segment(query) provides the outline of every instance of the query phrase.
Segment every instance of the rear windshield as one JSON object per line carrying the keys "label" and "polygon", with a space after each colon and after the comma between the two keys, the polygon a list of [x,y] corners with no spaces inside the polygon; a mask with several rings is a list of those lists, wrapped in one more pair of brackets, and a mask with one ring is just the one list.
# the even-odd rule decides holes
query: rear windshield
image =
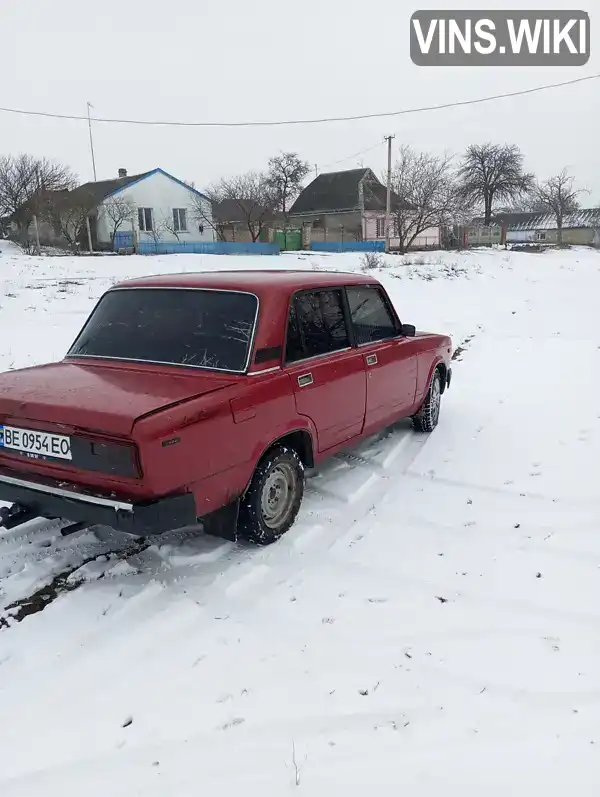
{"label": "rear windshield", "polygon": [[249,351],[258,308],[258,299],[252,294],[222,291],[136,288],[114,290],[104,295],[69,352],[67,356],[109,358],[179,365],[217,370],[241,372],[246,369],[249,358]]}

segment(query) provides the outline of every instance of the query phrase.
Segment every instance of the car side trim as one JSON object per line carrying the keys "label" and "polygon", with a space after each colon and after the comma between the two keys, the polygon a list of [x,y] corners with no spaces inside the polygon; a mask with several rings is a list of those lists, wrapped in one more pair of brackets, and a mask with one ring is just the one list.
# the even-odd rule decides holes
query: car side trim
{"label": "car side trim", "polygon": [[257,371],[249,371],[245,376],[252,377],[262,375],[282,370],[280,365]]}
{"label": "car side trim", "polygon": [[54,495],[79,501],[113,508],[116,512],[120,511],[133,512],[133,504],[72,491],[51,487],[51,486],[19,479],[3,475],[0,475],[0,482],[15,486],[33,490],[44,493]]}
{"label": "car side trim", "polygon": [[297,360],[286,362],[282,369],[285,370],[304,363],[315,361],[336,355],[353,351],[353,347],[349,346],[344,348],[326,352]]}

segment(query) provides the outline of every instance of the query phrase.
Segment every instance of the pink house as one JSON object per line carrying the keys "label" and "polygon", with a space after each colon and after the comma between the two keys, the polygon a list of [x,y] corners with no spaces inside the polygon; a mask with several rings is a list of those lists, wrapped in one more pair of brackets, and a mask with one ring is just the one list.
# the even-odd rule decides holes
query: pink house
{"label": "pink house", "polygon": [[[321,174],[304,189],[290,210],[290,222],[296,225],[310,227],[310,237],[313,242],[365,241],[385,240],[386,187],[379,181],[371,169],[362,168]],[[412,248],[436,247],[440,245],[440,232],[438,228],[430,228],[413,240]],[[392,213],[400,207],[409,213],[412,208],[392,193]],[[399,240],[392,226],[391,248],[399,247]],[[394,215],[391,222],[394,226]]]}

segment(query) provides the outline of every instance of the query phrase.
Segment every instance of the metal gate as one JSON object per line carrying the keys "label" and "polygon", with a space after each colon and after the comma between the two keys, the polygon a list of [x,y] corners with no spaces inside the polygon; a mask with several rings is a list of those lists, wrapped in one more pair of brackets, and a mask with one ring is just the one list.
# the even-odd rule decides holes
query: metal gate
{"label": "metal gate", "polygon": [[273,238],[273,242],[278,244],[282,251],[296,251],[302,249],[302,229],[288,229],[286,230],[276,230]]}
{"label": "metal gate", "polygon": [[116,231],[114,237],[113,250],[118,251],[124,249],[133,249],[134,244],[133,239],[133,231]]}

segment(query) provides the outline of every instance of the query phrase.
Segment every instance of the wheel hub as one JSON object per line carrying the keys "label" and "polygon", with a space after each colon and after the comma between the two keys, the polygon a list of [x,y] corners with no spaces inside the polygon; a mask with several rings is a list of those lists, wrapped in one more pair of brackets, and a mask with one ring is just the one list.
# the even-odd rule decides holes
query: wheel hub
{"label": "wheel hub", "polygon": [[270,528],[277,528],[285,522],[293,506],[294,496],[294,476],[291,468],[286,464],[280,464],[268,474],[264,484],[261,502],[261,512],[264,523]]}

